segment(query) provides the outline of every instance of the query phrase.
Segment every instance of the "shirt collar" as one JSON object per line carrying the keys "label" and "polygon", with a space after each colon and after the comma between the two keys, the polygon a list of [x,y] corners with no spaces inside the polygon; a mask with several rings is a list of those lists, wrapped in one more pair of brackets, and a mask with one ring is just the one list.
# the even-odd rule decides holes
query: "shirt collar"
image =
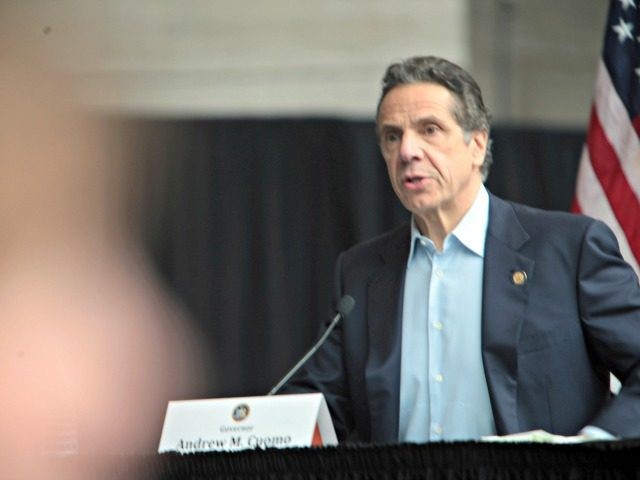
{"label": "shirt collar", "polygon": [[479,256],[484,258],[484,251],[489,215],[489,196],[483,184],[481,186],[474,202],[469,210],[454,229],[452,233],[460,242],[470,250]]}
{"label": "shirt collar", "polygon": [[[481,185],[474,201],[470,208],[450,234],[458,239],[460,243],[480,257],[484,257],[484,250],[489,217],[489,195],[484,185]],[[417,241],[423,241],[426,237],[422,235],[417,226],[414,216],[412,214],[411,221],[411,239],[409,257],[409,263],[413,257],[415,246]],[[448,239],[445,239],[445,246]]]}

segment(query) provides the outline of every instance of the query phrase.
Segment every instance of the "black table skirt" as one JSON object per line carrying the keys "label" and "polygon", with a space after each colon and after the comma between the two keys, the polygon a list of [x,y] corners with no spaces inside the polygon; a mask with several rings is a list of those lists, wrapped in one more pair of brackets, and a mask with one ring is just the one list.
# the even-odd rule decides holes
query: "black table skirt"
{"label": "black table skirt", "polygon": [[583,479],[640,479],[640,440],[619,442],[598,442],[576,445],[522,444],[495,444],[468,442],[436,443],[421,445],[410,444],[381,446],[371,445],[353,445],[312,449],[256,450],[233,453],[214,453],[185,455],[169,454],[124,458],[115,465],[114,477],[119,479],[190,480],[221,479],[325,479],[329,480],[356,479],[422,479],[441,480],[467,479],[528,480]]}

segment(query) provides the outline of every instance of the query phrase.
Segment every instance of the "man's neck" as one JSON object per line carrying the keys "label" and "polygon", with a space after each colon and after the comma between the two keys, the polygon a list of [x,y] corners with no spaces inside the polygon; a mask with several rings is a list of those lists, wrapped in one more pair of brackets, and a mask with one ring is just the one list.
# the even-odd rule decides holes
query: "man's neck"
{"label": "man's neck", "polygon": [[478,194],[482,182],[469,188],[469,194],[462,197],[457,197],[450,205],[446,205],[420,215],[415,215],[415,221],[421,233],[433,241],[438,251],[442,251],[445,239],[448,234],[452,232],[473,204]]}

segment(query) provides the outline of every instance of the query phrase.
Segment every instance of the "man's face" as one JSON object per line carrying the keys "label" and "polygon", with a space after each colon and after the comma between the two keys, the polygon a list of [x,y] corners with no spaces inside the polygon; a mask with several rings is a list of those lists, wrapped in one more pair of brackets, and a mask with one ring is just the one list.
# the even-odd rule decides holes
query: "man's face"
{"label": "man's face", "polygon": [[445,214],[461,217],[470,206],[482,181],[480,170],[484,157],[487,141],[487,132],[477,131],[466,135],[453,116],[455,98],[445,87],[431,83],[419,83],[394,87],[385,97],[380,106],[377,122],[381,151],[386,163],[392,187],[405,207],[420,218],[434,214]]}

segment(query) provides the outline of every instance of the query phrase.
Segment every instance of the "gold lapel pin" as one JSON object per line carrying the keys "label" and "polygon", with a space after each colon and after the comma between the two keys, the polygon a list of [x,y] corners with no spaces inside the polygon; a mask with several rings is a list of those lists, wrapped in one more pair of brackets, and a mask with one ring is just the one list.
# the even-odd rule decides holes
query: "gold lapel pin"
{"label": "gold lapel pin", "polygon": [[512,274],[512,281],[515,285],[520,286],[525,284],[527,280],[527,276],[526,272],[522,270],[517,270],[519,271],[514,271]]}

